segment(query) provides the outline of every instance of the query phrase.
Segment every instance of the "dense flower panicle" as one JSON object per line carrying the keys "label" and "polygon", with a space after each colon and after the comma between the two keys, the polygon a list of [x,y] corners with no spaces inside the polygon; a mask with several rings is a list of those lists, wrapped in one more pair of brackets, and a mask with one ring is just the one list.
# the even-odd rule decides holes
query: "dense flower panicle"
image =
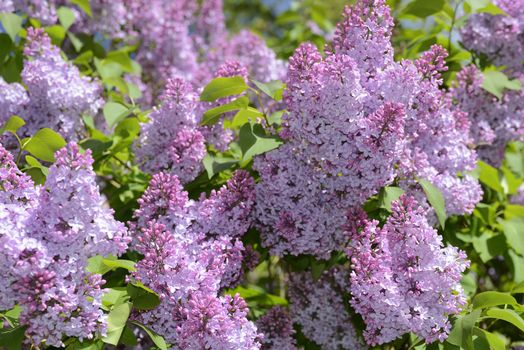
{"label": "dense flower panicle", "polygon": [[[7,5],[0,5],[0,12],[6,12],[19,11],[27,14],[31,17],[39,20],[45,25],[49,25],[54,24],[57,20],[57,0],[7,0]],[[2,6],[5,6],[5,9],[2,9]]]}
{"label": "dense flower panicle", "polygon": [[391,38],[394,22],[390,14],[390,10],[385,0],[360,0],[352,7],[346,7],[344,14],[344,19],[338,24],[333,41],[333,48],[335,52],[350,56],[355,62],[362,75],[372,77],[376,71],[380,71],[393,61],[393,48],[391,44]]}
{"label": "dense flower panicle", "polygon": [[252,210],[255,203],[254,180],[247,171],[239,170],[229,179],[224,187],[217,191],[212,190],[207,199],[204,192],[200,198],[199,213],[201,219],[202,230],[208,234],[218,234],[227,235],[233,237],[238,237],[244,234],[248,230],[252,223]]}
{"label": "dense flower panicle", "polygon": [[256,187],[256,198],[255,215],[261,234],[263,244],[270,249],[271,254],[281,256],[288,254],[312,254],[325,259],[329,259],[330,252],[342,246],[346,239],[341,229],[344,222],[346,197],[344,193],[337,194],[323,188],[324,176],[302,158],[300,149],[296,149],[290,144],[285,144],[280,148],[255,159],[253,168],[259,172],[261,181]]}
{"label": "dense flower panicle", "polygon": [[499,166],[503,159],[506,145],[512,141],[524,139],[524,93],[520,91],[506,91],[500,100],[482,88],[483,77],[479,69],[472,65],[463,68],[457,75],[457,84],[451,89],[451,94],[458,108],[467,113],[472,125],[472,132],[473,140],[480,158],[485,161],[495,166]]}
{"label": "dense flower panicle", "polygon": [[524,19],[524,1],[520,0],[495,0],[494,3],[511,16],[515,18]]}
{"label": "dense flower panicle", "polygon": [[474,14],[470,16],[467,23],[461,30],[461,37],[463,45],[469,50],[484,56],[496,66],[505,66],[509,74],[513,76],[524,71],[524,2],[520,0],[515,1],[499,0],[498,5],[510,15],[493,15],[485,13]]}
{"label": "dense flower panicle", "polygon": [[59,49],[51,44],[50,39],[42,29],[29,28],[27,35],[28,40],[24,52],[27,57],[22,72],[22,82],[27,86],[27,92],[17,83],[7,85],[1,80],[0,100],[2,105],[0,120],[5,120],[11,114],[17,114],[25,120],[26,124],[20,130],[26,136],[34,134],[38,130],[45,127],[53,129],[69,140],[78,140],[83,134],[84,127],[82,120],[82,114],[95,115],[103,102],[100,97],[101,87],[89,78],[81,76],[79,70],[73,65],[63,60]]}
{"label": "dense flower panicle", "polygon": [[50,168],[45,184],[35,188],[31,180],[17,169],[10,154],[0,147],[0,180],[2,184],[0,211],[3,225],[0,229],[0,243],[3,251],[0,257],[0,266],[2,277],[2,289],[7,292],[0,299],[0,309],[10,309],[15,302],[23,308],[19,321],[26,327],[27,341],[36,346],[43,342],[48,346],[63,346],[62,337],[67,336],[89,339],[106,332],[106,317],[100,307],[103,291],[101,287],[104,282],[100,275],[87,273],[87,258],[97,255],[120,255],[126,250],[129,239],[125,226],[114,219],[112,210],[106,207],[96,185],[95,175],[91,167],[93,161],[89,153],[80,154],[77,144],[72,143],[54,154],[57,160]]}
{"label": "dense flower panicle", "polygon": [[363,212],[356,212],[349,216],[348,233],[352,241],[346,252],[351,260],[352,271],[350,279],[351,305],[363,318],[366,325],[365,338],[370,345],[382,344],[393,340],[408,332],[412,332],[429,342],[446,339],[451,327],[447,316],[459,313],[466,302],[460,282],[462,273],[469,265],[464,253],[453,247],[443,247],[442,239],[435,230],[428,224],[425,212],[412,197],[403,196],[397,201],[393,202],[391,215],[381,229],[375,220],[368,220]]}
{"label": "dense flower panicle", "polygon": [[176,175],[161,173],[154,175],[148,188],[139,202],[140,207],[135,213],[136,222],[131,225],[135,233],[134,248],[145,257],[137,263],[133,277],[152,288],[160,297],[161,305],[153,310],[137,314],[136,318],[161,334],[178,349],[259,349],[257,329],[246,317],[246,305],[240,297],[220,296],[222,288],[234,287],[241,280],[244,270],[243,259],[247,254],[240,238],[249,228],[254,197],[253,191],[254,181],[245,171],[238,171],[219,191],[213,191],[207,199],[204,194],[199,201],[189,200]]}
{"label": "dense flower panicle", "polygon": [[259,332],[263,334],[262,345],[262,350],[297,350],[296,342],[294,338],[295,331],[293,327],[293,323],[287,310],[280,306],[275,306],[269,310],[261,317],[257,320],[256,325]]}
{"label": "dense flower panicle", "polygon": [[26,91],[22,85],[17,83],[8,84],[0,76],[0,124],[4,124],[12,115],[16,115],[21,113],[24,105],[26,105],[29,101],[29,99]]}
{"label": "dense flower panicle", "polygon": [[451,99],[438,88],[442,81],[441,73],[446,70],[444,60],[447,55],[442,47],[434,45],[416,61],[394,62],[390,37],[393,23],[388,8],[382,0],[362,0],[353,8],[345,10],[345,18],[339,25],[332,46],[323,57],[312,44],[302,44],[290,59],[284,99],[289,112],[282,117],[283,128],[280,135],[288,144],[261,157],[255,163],[255,169],[261,173],[261,180],[257,187],[257,219],[262,232],[262,245],[270,247],[273,254],[312,254],[318,257],[329,257],[330,250],[336,249],[343,240],[340,224],[344,219],[346,210],[362,203],[396,178],[400,180],[400,185],[415,195],[422,192],[415,180],[421,177],[431,182],[441,190],[446,201],[447,215],[469,213],[482,196],[481,188],[477,181],[468,175],[457,176],[475,168],[476,154],[470,147],[469,124],[464,113],[454,110]]}
{"label": "dense flower panicle", "polygon": [[277,59],[276,54],[267,46],[262,38],[247,30],[243,30],[227,41],[223,41],[217,48],[216,52],[211,54],[207,63],[213,65],[214,62],[217,65],[229,60],[235,60],[248,69],[250,77],[259,81],[266,82],[281,79],[285,76],[285,63],[281,60]]}
{"label": "dense flower panicle", "polygon": [[300,325],[303,334],[322,348],[327,350],[350,349],[367,349],[357,335],[346,307],[342,295],[343,290],[338,284],[336,275],[344,272],[333,270],[325,272],[316,282],[312,277],[310,272],[291,274],[289,291],[290,311],[293,322]]}
{"label": "dense flower panicle", "polygon": [[142,126],[141,136],[135,145],[135,152],[139,163],[144,171],[155,173],[161,171],[167,171],[176,174],[183,183],[191,182],[202,170],[201,162],[206,152],[203,136],[197,125],[198,117],[197,96],[190,84],[182,79],[178,78],[169,81],[164,92],[161,105],[155,108],[150,115],[150,121]]}

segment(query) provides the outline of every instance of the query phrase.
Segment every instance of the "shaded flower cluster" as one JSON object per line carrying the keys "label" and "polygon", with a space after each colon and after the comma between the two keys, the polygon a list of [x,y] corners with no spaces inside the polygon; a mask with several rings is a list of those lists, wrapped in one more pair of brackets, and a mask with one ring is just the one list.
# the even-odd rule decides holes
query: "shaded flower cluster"
{"label": "shaded flower cluster", "polygon": [[81,154],[76,144],[72,143],[55,153],[56,163],[50,167],[45,184],[35,187],[31,179],[18,170],[10,153],[0,146],[0,178],[1,190],[0,215],[2,222],[0,232],[2,288],[3,292],[0,301],[0,309],[7,310],[17,304],[23,307],[19,322],[27,328],[25,332],[28,342],[36,346],[43,342],[48,346],[63,346],[62,337],[67,336],[88,339],[106,333],[106,317],[100,307],[103,292],[101,275],[88,273],[86,269],[89,258],[96,255],[120,255],[127,249],[129,238],[125,226],[114,219],[112,210],[106,207],[96,184],[95,175],[91,167],[93,160],[88,152]]}
{"label": "shaded flower cluster", "polygon": [[284,99],[289,113],[283,116],[283,129],[280,135],[288,142],[284,146],[256,159],[254,167],[261,175],[261,181],[257,186],[257,217],[262,233],[264,245],[277,255],[306,253],[325,258],[345,240],[341,226],[348,208],[361,204],[380,189],[398,179],[401,186],[413,193],[422,193],[414,179],[425,178],[441,190],[446,200],[448,214],[460,214],[471,212],[481,196],[481,189],[477,181],[466,175],[458,178],[457,173],[475,169],[476,153],[470,149],[469,124],[465,114],[454,110],[450,99],[439,88],[447,54],[444,49],[436,45],[415,61],[394,62],[391,35],[393,24],[389,9],[383,0],[361,0],[354,7],[346,9],[345,18],[338,26],[331,49],[327,49],[325,59],[311,43],[301,45],[290,59]]}
{"label": "shaded flower cluster", "polygon": [[442,241],[436,230],[428,224],[425,212],[412,197],[403,196],[392,204],[392,213],[382,228],[378,226],[378,221],[367,219],[366,214],[359,209],[350,215],[347,228],[351,241],[347,254],[350,259],[352,268],[349,291],[352,295],[351,305],[363,318],[366,325],[364,336],[370,346],[389,342],[406,333],[413,332],[428,343],[446,339],[451,327],[447,317],[459,313],[466,302],[460,282],[462,274],[469,264],[464,253],[453,247],[444,247]]}
{"label": "shaded flower cluster", "polygon": [[262,341],[262,350],[297,350],[296,342],[294,338],[295,331],[293,328],[293,324],[289,314],[282,306],[275,306],[269,310],[261,317],[257,320],[256,325],[259,331],[264,335]]}
{"label": "shaded flower cluster", "polygon": [[52,45],[50,39],[42,29],[29,28],[27,32],[28,41],[24,50],[26,58],[21,76],[23,84],[27,87],[27,92],[19,83],[6,84],[1,80],[0,100],[2,105],[2,112],[0,112],[0,123],[13,114],[17,114],[25,120],[26,124],[20,131],[25,135],[32,135],[41,128],[48,127],[58,132],[68,140],[78,140],[85,133],[82,118],[83,114],[95,116],[104,101],[100,98],[101,86],[87,77],[81,76],[78,68],[63,59],[59,48]]}
{"label": "shaded flower cluster", "polygon": [[476,147],[479,158],[495,166],[499,166],[503,159],[506,146],[509,142],[524,139],[524,93],[520,91],[506,91],[500,99],[482,88],[483,76],[480,70],[471,64],[463,68],[457,75],[457,82],[451,93],[459,109],[467,113],[472,125],[471,129],[474,143]]}
{"label": "shaded flower cluster", "polygon": [[348,274],[341,271],[333,270],[324,272],[318,280],[314,280],[310,272],[291,274],[289,291],[290,311],[293,322],[300,325],[302,334],[325,350],[351,349],[357,350],[366,348],[354,329],[342,295],[345,283],[344,278]]}
{"label": "shaded flower cluster", "polygon": [[497,66],[505,66],[510,75],[515,76],[519,73],[524,73],[524,10],[524,1],[520,0],[511,1],[505,0],[498,0],[494,2],[509,15],[494,15],[486,13],[473,14],[469,18],[467,23],[461,30],[461,37],[463,45],[469,50],[485,57],[492,63]]}
{"label": "shaded flower cluster", "polygon": [[163,336],[178,349],[258,349],[260,345],[255,325],[246,318],[248,309],[244,300],[238,296],[220,295],[222,287],[233,287],[239,282],[243,274],[242,260],[245,249],[239,238],[245,233],[251,224],[251,212],[253,204],[254,180],[244,171],[239,171],[218,191],[213,191],[207,199],[204,194],[199,201],[189,200],[177,177],[164,173],[154,175],[149,187],[139,201],[140,207],[135,213],[136,223],[132,223],[135,234],[133,248],[145,257],[137,263],[133,278],[147,285],[160,296],[161,304],[156,309],[138,314],[135,317]]}

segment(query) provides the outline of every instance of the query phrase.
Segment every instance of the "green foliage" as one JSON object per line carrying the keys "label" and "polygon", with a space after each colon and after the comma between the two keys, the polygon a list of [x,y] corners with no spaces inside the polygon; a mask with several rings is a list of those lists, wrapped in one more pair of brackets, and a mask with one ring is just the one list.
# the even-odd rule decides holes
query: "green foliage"
{"label": "green foliage", "polygon": [[442,194],[438,188],[428,181],[424,179],[419,179],[418,181],[425,193],[427,197],[428,201],[434,209],[437,216],[440,224],[443,229],[445,228],[446,217],[445,204],[444,198]]}
{"label": "green foliage", "polygon": [[200,101],[213,102],[220,98],[241,94],[249,88],[242,77],[237,76],[235,77],[221,77],[213,79],[212,81],[205,86],[200,96]]}

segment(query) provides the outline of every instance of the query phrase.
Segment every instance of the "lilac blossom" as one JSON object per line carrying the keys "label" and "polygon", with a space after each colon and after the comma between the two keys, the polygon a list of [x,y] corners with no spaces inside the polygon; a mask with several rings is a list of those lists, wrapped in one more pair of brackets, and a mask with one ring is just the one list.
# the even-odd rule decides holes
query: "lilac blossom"
{"label": "lilac blossom", "polygon": [[444,247],[440,235],[427,223],[426,212],[413,198],[404,195],[392,204],[392,213],[381,229],[376,220],[369,220],[360,209],[348,217],[348,233],[352,241],[347,251],[352,267],[349,290],[352,294],[351,305],[363,318],[366,325],[364,336],[369,345],[374,345],[387,343],[408,332],[414,333],[429,343],[446,339],[451,327],[448,317],[460,312],[466,301],[460,282],[462,273],[469,265],[464,252],[460,251],[453,247]]}
{"label": "lilac blossom", "polygon": [[484,13],[474,14],[469,17],[467,24],[461,29],[461,37],[463,45],[469,50],[484,56],[496,66],[505,66],[508,73],[512,76],[523,72],[524,40],[524,2],[520,0],[515,1],[499,0],[498,5],[510,15],[495,15]]}
{"label": "lilac blossom", "polygon": [[259,331],[263,334],[262,345],[262,350],[297,350],[296,342],[294,338],[295,331],[293,328],[293,323],[287,310],[280,306],[275,306],[269,310],[261,317],[257,320],[256,325]]}
{"label": "lilac blossom", "polygon": [[164,92],[161,105],[155,108],[149,116],[151,120],[142,126],[141,136],[135,145],[136,157],[143,170],[149,172],[169,171],[175,174],[185,183],[192,181],[202,170],[201,162],[206,153],[204,137],[198,127],[197,122],[199,117],[197,113],[197,96],[190,84],[182,79],[177,78],[169,81]]}
{"label": "lilac blossom", "polygon": [[244,246],[239,238],[247,231],[251,223],[251,210],[254,199],[254,182],[245,171],[238,171],[220,190],[212,192],[208,198],[203,194],[199,201],[190,200],[176,175],[160,173],[153,176],[149,187],[139,201],[140,208],[135,212],[136,222],[131,225],[135,234],[133,248],[145,257],[137,263],[133,278],[147,285],[159,295],[161,302],[158,308],[139,313],[135,317],[162,335],[178,349],[259,349],[258,333],[253,323],[247,320],[247,306],[239,296],[221,296],[221,289],[234,286],[242,279],[243,271]]}
{"label": "lilac blossom", "polygon": [[56,161],[50,168],[44,185],[35,187],[30,179],[17,169],[10,154],[0,147],[2,192],[10,195],[1,197],[0,216],[4,219],[0,235],[2,250],[0,266],[6,293],[0,300],[0,308],[8,309],[16,303],[23,308],[19,319],[21,324],[28,327],[25,332],[27,342],[37,347],[44,342],[46,346],[63,346],[62,336],[76,337],[82,340],[106,334],[106,316],[101,308],[102,286],[104,282],[100,275],[86,272],[87,260],[94,255],[120,255],[126,250],[129,240],[125,226],[114,219],[112,210],[106,207],[96,184],[94,172],[91,167],[93,162],[89,152],[81,154],[76,144],[72,143],[55,153]]}
{"label": "lilac blossom", "polygon": [[520,91],[505,91],[502,98],[498,98],[482,88],[483,77],[481,71],[472,65],[463,68],[457,75],[457,82],[451,92],[458,108],[467,113],[472,125],[473,142],[481,159],[495,166],[499,166],[504,158],[504,152],[507,144],[512,141],[523,140],[524,134],[524,93]]}
{"label": "lilac blossom", "polygon": [[[101,88],[99,84],[87,77],[81,76],[78,68],[63,59],[58,48],[52,45],[50,39],[42,29],[29,28],[27,35],[28,42],[23,50],[26,57],[21,75],[22,81],[27,88],[27,92],[23,91],[20,85],[16,83],[7,85],[2,81],[3,88],[0,92],[0,101],[2,101],[2,110],[10,114],[17,114],[27,123],[20,130],[24,136],[32,135],[40,129],[45,127],[53,129],[62,135],[68,140],[77,140],[85,134],[82,118],[83,114],[95,116],[104,101],[100,98]],[[6,115],[0,115],[1,119],[5,120]]]}
{"label": "lilac blossom", "polygon": [[469,123],[465,114],[454,110],[451,99],[439,87],[442,82],[441,72],[445,70],[445,49],[435,45],[417,60],[394,62],[391,38],[393,23],[388,8],[383,0],[361,0],[352,8],[346,9],[344,19],[337,27],[331,50],[328,46],[325,59],[312,44],[302,44],[290,59],[284,98],[289,112],[283,116],[281,136],[287,144],[255,160],[254,168],[261,174],[261,180],[257,187],[257,221],[262,233],[262,245],[271,249],[271,254],[312,254],[321,258],[328,258],[331,251],[343,246],[344,236],[340,228],[349,207],[360,205],[382,188],[395,180],[412,194],[423,193],[415,179],[423,178],[433,183],[444,195],[448,215],[470,213],[481,197],[482,191],[478,182],[466,173],[474,169],[476,164],[476,153],[470,148]]}
{"label": "lilac blossom", "polygon": [[289,296],[291,317],[294,323],[299,324],[304,335],[322,348],[327,350],[350,349],[366,349],[361,339],[358,337],[351,321],[351,317],[346,308],[343,296],[344,289],[338,284],[339,274],[345,274],[341,271],[334,270],[324,272],[318,280],[313,279],[310,272],[292,274],[290,278]]}

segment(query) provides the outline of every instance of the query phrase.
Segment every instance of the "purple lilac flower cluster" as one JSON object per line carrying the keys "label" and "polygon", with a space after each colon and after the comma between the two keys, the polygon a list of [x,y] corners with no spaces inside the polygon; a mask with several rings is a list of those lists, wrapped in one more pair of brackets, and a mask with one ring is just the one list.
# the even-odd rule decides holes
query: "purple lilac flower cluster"
{"label": "purple lilac flower cluster", "polygon": [[342,228],[349,207],[361,204],[380,189],[398,179],[401,186],[413,193],[422,193],[414,179],[425,178],[437,186],[442,192],[446,200],[448,214],[461,214],[471,212],[481,197],[481,190],[477,181],[466,175],[458,178],[457,173],[475,169],[476,154],[468,146],[470,142],[468,120],[464,113],[453,110],[451,100],[438,88],[442,81],[440,72],[445,70],[445,50],[435,45],[417,61],[394,62],[391,41],[393,22],[388,8],[383,0],[364,0],[345,11],[345,19],[338,25],[331,49],[327,49],[325,59],[312,44],[302,44],[290,58],[285,99],[289,113],[283,117],[283,129],[280,135],[288,142],[283,146],[256,159],[253,167],[261,174],[261,181],[257,186],[257,217],[262,232],[263,244],[277,255],[307,253],[325,259],[346,240]]}
{"label": "purple lilac flower cluster", "polygon": [[280,306],[275,306],[269,310],[261,317],[257,320],[256,325],[259,331],[264,335],[261,341],[262,345],[261,349],[266,350],[297,350],[296,342],[294,338],[295,331],[293,327],[293,323],[287,310]]}
{"label": "purple lilac flower cluster", "polygon": [[524,1],[520,0],[511,1],[505,0],[498,0],[494,2],[505,11],[507,15],[494,15],[486,13],[472,14],[466,24],[461,30],[462,43],[468,50],[484,56],[492,63],[497,66],[505,66],[508,72],[511,76],[515,76],[519,73],[524,73]]}
{"label": "purple lilac flower cluster", "polygon": [[428,343],[446,339],[451,327],[447,317],[460,312],[466,301],[460,282],[462,273],[469,265],[464,252],[460,251],[453,247],[444,247],[442,241],[436,230],[428,224],[426,211],[411,197],[405,195],[392,204],[392,213],[382,228],[378,226],[378,221],[367,219],[366,214],[359,209],[350,215],[347,230],[352,242],[346,251],[352,266],[349,291],[352,295],[351,305],[363,318],[366,325],[364,336],[370,345],[374,345],[389,342],[406,333],[413,332]]}
{"label": "purple lilac flower cluster", "polygon": [[137,319],[146,324],[180,349],[258,349],[260,345],[255,325],[246,318],[248,310],[245,301],[238,296],[220,295],[222,288],[236,286],[243,274],[242,260],[246,250],[239,239],[251,225],[251,213],[254,202],[254,181],[246,171],[239,171],[218,191],[213,191],[207,199],[204,194],[199,201],[190,200],[176,176],[164,173],[154,175],[149,187],[139,201],[140,207],[135,213],[136,223],[132,224],[135,235],[133,248],[145,257],[137,263],[133,278],[147,285],[160,296],[161,304],[156,309],[135,315]]}
{"label": "purple lilac flower cluster", "polygon": [[[495,166],[499,166],[504,158],[504,152],[507,144],[512,141],[524,139],[524,91],[506,91],[500,99],[482,88],[483,76],[481,71],[472,64],[462,69],[457,75],[457,81],[451,92],[458,108],[467,113],[472,123],[471,131],[478,154],[481,159]],[[521,80],[524,84],[524,75]]]}
{"label": "purple lilac flower cluster", "polygon": [[27,43],[24,50],[26,57],[22,74],[22,82],[27,88],[27,92],[19,83],[6,84],[0,77],[0,103],[2,107],[0,114],[0,122],[3,122],[13,114],[20,115],[27,123],[20,131],[25,135],[31,135],[41,128],[48,127],[58,132],[69,140],[78,140],[84,132],[82,114],[95,115],[104,101],[100,98],[101,86],[87,77],[81,76],[78,68],[63,59],[59,48],[51,44],[51,40],[42,29],[29,28],[27,32]]}
{"label": "purple lilac flower cluster", "polygon": [[168,171],[176,174],[183,183],[191,182],[202,170],[202,160],[206,153],[204,136],[198,126],[198,97],[191,85],[182,79],[178,78],[169,81],[162,97],[160,107],[155,107],[149,117],[151,121],[142,125],[140,137],[135,146],[135,153],[138,161],[144,171],[153,173],[161,171]]}
{"label": "purple lilac flower cluster", "polygon": [[2,293],[0,301],[0,309],[7,310],[17,304],[22,307],[19,323],[27,327],[25,334],[28,342],[38,347],[43,341],[48,346],[63,346],[62,337],[67,336],[88,339],[106,333],[106,316],[100,308],[103,282],[101,275],[88,273],[86,269],[89,257],[96,256],[120,255],[126,250],[130,239],[125,226],[114,219],[112,210],[106,207],[96,184],[95,175],[91,167],[93,160],[88,152],[81,154],[76,144],[72,143],[55,153],[56,163],[51,166],[44,185],[35,187],[31,179],[17,168],[12,156],[0,144],[0,199],[0,216],[2,220],[0,231],[0,244],[2,251],[0,258]]}
{"label": "purple lilac flower cluster", "polygon": [[313,279],[310,272],[295,273],[291,275],[289,289],[290,311],[293,322],[299,325],[303,334],[322,348],[327,350],[350,349],[358,350],[367,348],[357,335],[352,323],[350,315],[346,308],[346,303],[342,297],[348,273],[334,269],[323,273],[317,281]]}

